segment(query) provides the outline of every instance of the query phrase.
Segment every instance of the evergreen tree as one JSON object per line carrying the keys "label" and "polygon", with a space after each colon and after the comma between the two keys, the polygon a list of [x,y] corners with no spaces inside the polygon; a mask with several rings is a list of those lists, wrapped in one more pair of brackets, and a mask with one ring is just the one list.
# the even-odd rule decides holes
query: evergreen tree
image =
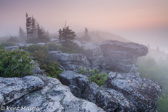
{"label": "evergreen tree", "polygon": [[37,24],[37,30],[38,34],[37,34],[39,39],[43,42],[46,42],[50,41],[48,34],[48,32],[46,32],[43,28],[38,25],[40,24]]}
{"label": "evergreen tree", "polygon": [[69,41],[75,39],[76,34],[75,33],[75,32],[70,29],[69,30],[69,26],[66,27],[66,25],[64,28],[59,30],[58,33],[59,31],[59,40],[62,41]]}
{"label": "evergreen tree", "polygon": [[85,28],[85,33],[84,40],[86,41],[90,41],[91,39],[89,35],[89,32],[87,28]]}
{"label": "evergreen tree", "polygon": [[38,38],[38,37],[37,24],[35,19],[34,18],[33,16],[32,18],[32,37],[37,38]]}
{"label": "evergreen tree", "polygon": [[25,38],[26,37],[26,33],[24,31],[20,26],[19,28],[19,37],[21,38]]}
{"label": "evergreen tree", "polygon": [[27,34],[27,38],[31,38],[32,36],[32,18],[28,16],[27,12],[26,15],[26,28]]}
{"label": "evergreen tree", "polygon": [[48,32],[47,32],[41,27],[40,26],[36,21],[34,18],[35,17],[29,17],[27,13],[26,14],[26,23],[27,37],[28,38],[27,41],[28,43],[32,43],[45,42],[49,42],[50,40],[49,35],[48,37]]}

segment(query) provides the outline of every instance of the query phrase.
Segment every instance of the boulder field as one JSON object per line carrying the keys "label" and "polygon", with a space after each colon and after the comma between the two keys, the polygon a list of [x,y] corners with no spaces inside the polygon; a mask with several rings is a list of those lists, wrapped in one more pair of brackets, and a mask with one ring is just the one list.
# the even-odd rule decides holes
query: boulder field
{"label": "boulder field", "polygon": [[[101,43],[86,43],[76,42],[79,46],[83,47],[84,51],[83,54],[73,53],[75,54],[70,54],[64,53],[60,51],[51,51],[49,52],[51,60],[54,61],[59,62],[64,71],[60,75],[59,73],[58,79],[49,77],[46,76],[44,71],[40,69],[38,63],[32,62],[36,65],[32,76],[27,76],[20,78],[4,78],[0,77],[0,101],[1,111],[6,112],[157,112],[157,101],[159,96],[161,92],[161,87],[157,83],[147,79],[140,77],[140,73],[138,73],[138,66],[136,65],[136,61],[139,57],[144,56],[149,52],[146,46],[135,43],[129,42],[122,42],[109,40]],[[87,75],[76,73],[80,67],[82,67],[87,70],[96,68],[101,72],[105,72],[109,74],[104,86],[99,86],[95,83],[89,81]]]}

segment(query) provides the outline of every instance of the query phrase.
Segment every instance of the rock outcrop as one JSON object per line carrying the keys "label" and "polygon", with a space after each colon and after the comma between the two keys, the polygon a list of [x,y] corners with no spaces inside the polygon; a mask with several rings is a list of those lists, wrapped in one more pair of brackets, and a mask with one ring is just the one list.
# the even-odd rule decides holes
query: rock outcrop
{"label": "rock outcrop", "polygon": [[20,98],[25,95],[35,90],[41,89],[44,85],[43,81],[37,77],[31,76],[25,76],[27,77],[19,78],[1,78],[0,76],[0,105],[5,105],[19,98]]}
{"label": "rock outcrop", "polygon": [[107,112],[136,112],[137,110],[134,104],[125,97],[124,96],[123,94],[113,89],[111,89],[103,87],[98,87],[98,85],[94,83],[92,83],[88,85],[86,89],[84,94],[85,98],[86,99],[92,102],[93,102],[97,105],[102,108]]}
{"label": "rock outcrop", "polygon": [[106,82],[106,85],[104,86],[99,87],[97,84],[93,83],[89,83],[86,76],[70,71],[64,71],[63,73],[59,75],[60,81],[64,84],[70,87],[71,90],[74,95],[81,98],[85,98],[85,99],[94,103],[98,106],[102,108],[107,112],[116,112],[114,111],[121,112],[156,112],[157,102],[157,100],[160,94],[161,90],[159,85],[150,80],[140,78],[138,73],[124,73],[122,74],[114,72],[111,72]]}
{"label": "rock outcrop", "polygon": [[85,90],[85,89],[89,82],[87,77],[83,75],[76,73],[72,71],[64,71],[63,73],[59,74],[59,78],[62,83],[62,84],[66,85],[70,87],[71,91],[75,96],[83,98],[83,94]]}
{"label": "rock outcrop", "polygon": [[51,60],[59,62],[64,68],[66,70],[78,71],[79,68],[82,67],[86,69],[89,69],[90,68],[90,64],[85,55],[81,54],[76,54],[78,53],[73,54],[63,53],[59,51],[52,51],[48,52],[50,53]]}
{"label": "rock outcrop", "polygon": [[87,69],[93,69],[95,68],[100,70],[101,71],[109,72],[111,71],[127,73],[132,72],[137,72],[138,68],[138,67],[136,64],[137,58],[143,56],[145,56],[148,52],[148,50],[146,46],[135,43],[129,42],[122,42],[110,40],[99,43],[90,43],[92,42],[85,43],[81,43],[78,41],[73,41],[76,43],[84,49],[84,54],[80,54],[74,53],[76,54],[71,54],[63,53],[59,51],[50,51],[50,55],[52,60],[54,61],[58,61],[65,69],[65,70],[69,70],[76,71],[81,67]]}
{"label": "rock outcrop", "polygon": [[0,99],[2,107],[0,108],[4,109],[4,112],[51,112],[105,112],[105,111],[95,105],[95,104],[85,100],[81,99],[78,98],[73,95],[68,87],[61,84],[59,80],[57,79],[41,76],[26,76],[28,77],[18,78],[10,78],[2,79],[0,83],[1,83]]}
{"label": "rock outcrop", "polygon": [[120,73],[111,72],[106,82],[107,87],[110,88],[114,89],[122,93],[128,99],[134,104],[139,112],[155,112],[157,108],[157,100],[161,92],[161,90],[160,86],[156,83],[150,80],[145,79],[141,79],[138,73],[137,74],[125,73],[122,74]]}
{"label": "rock outcrop", "polygon": [[136,65],[135,65],[137,58],[141,56],[145,56],[148,52],[148,51],[147,47],[144,46],[136,43],[126,42],[128,43],[123,42],[113,41],[105,41],[99,45],[103,53],[103,58],[102,60],[103,64],[101,65],[103,69],[110,69],[111,71],[124,72],[136,72]]}
{"label": "rock outcrop", "polygon": [[92,68],[97,68],[103,70],[121,72],[127,72],[125,73],[133,72],[137,72],[138,68],[135,63],[136,63],[137,58],[141,56],[145,56],[148,52],[148,51],[147,47],[136,43],[128,42],[122,42],[110,40],[100,43],[84,44],[83,43],[83,47],[85,50],[85,54],[89,61],[92,65]]}
{"label": "rock outcrop", "polygon": [[[71,54],[63,53],[60,51],[51,51],[49,52],[51,60],[54,61],[59,62],[64,71],[59,76],[59,80],[54,78],[47,77],[44,71],[40,69],[39,65],[36,62],[32,61],[35,65],[34,70],[33,68],[32,72],[37,75],[32,76],[28,76],[21,78],[0,78],[0,104],[5,108],[4,112],[70,112],[134,112],[157,112],[157,101],[159,96],[161,92],[160,86],[156,83],[150,80],[140,78],[138,71],[137,73],[138,68],[135,63],[138,57],[146,55],[148,51],[147,47],[139,44],[128,42],[109,41],[105,41],[102,43],[89,43],[83,44],[77,41],[77,43],[84,48],[84,54]],[[98,68],[102,72],[110,72],[107,80],[104,86],[99,87],[96,83],[92,83],[88,81],[88,77],[81,74],[75,72],[81,67],[88,69]],[[19,109],[14,108],[12,107],[19,107]],[[11,107],[13,108],[6,108]]]}

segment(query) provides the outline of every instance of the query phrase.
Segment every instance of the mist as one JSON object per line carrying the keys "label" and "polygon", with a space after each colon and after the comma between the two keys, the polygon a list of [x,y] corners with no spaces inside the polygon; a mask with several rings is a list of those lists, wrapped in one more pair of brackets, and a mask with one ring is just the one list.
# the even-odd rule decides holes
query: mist
{"label": "mist", "polygon": [[168,0],[162,0],[159,1],[155,0],[148,0],[150,1],[143,0],[139,1],[131,0],[126,0],[128,1],[123,0],[117,1],[113,0],[107,1],[96,0],[88,1],[90,0],[80,1],[74,0],[68,1],[64,0],[64,1],[59,0],[55,1],[36,0],[36,1],[32,0],[26,1],[17,0],[13,1],[7,0],[0,0],[0,13],[1,17],[0,26],[0,37],[18,36],[19,27],[22,27],[25,31],[25,13],[27,12],[31,14],[36,18],[49,33],[58,33],[59,28],[63,27],[66,21],[69,26],[76,32],[83,32],[86,26],[90,31],[102,31],[111,33],[122,37],[130,41],[141,43],[145,45],[149,45],[154,48],[158,47],[167,52],[168,52],[168,45],[166,44],[168,36]]}
{"label": "mist", "polygon": [[[65,111],[69,112],[70,110],[74,112],[83,111],[97,112],[102,108],[101,112],[126,111],[132,111],[137,112],[142,111],[149,111],[168,112],[168,23],[168,0],[79,0],[0,0],[0,87],[0,100],[1,108],[7,106],[21,106],[26,107],[37,106],[42,111]],[[9,94],[13,97],[8,98]],[[22,103],[25,101],[31,103]],[[31,76],[31,78],[23,78]],[[25,90],[23,94],[21,90]],[[18,89],[15,88],[19,85]],[[36,97],[33,96],[34,92]]]}

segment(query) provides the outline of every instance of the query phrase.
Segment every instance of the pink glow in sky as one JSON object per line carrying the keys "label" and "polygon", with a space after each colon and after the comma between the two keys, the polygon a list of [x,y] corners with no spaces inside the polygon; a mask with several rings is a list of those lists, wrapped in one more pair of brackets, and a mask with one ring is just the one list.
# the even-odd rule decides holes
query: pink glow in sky
{"label": "pink glow in sky", "polygon": [[109,31],[116,30],[125,30],[149,28],[162,27],[168,27],[168,0],[0,0],[0,35],[5,35],[8,33],[13,34],[17,31],[19,26],[25,28],[25,13],[27,12],[32,15],[38,20],[41,25],[51,32],[55,32],[64,25],[65,20],[67,20],[69,25],[73,28],[79,31],[85,27],[89,27],[91,29],[105,30]]}

